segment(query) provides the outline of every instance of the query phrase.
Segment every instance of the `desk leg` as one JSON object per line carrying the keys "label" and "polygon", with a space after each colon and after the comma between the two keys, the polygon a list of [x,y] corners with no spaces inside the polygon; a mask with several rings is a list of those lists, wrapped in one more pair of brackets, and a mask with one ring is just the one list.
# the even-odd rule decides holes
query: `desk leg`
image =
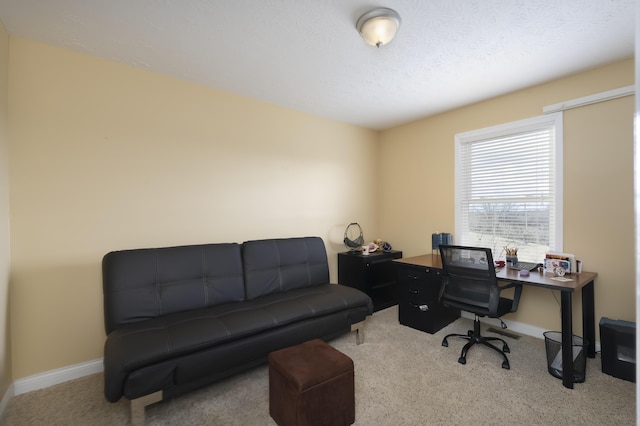
{"label": "desk leg", "polygon": [[586,354],[589,358],[595,358],[596,351],[595,350],[595,323],[594,290],[594,282],[592,281],[582,288],[582,303],[583,317],[582,315],[584,339],[587,341]]}
{"label": "desk leg", "polygon": [[573,341],[572,324],[572,301],[571,292],[567,291],[561,291],[561,308],[562,334],[561,338],[562,354],[562,380],[563,384],[566,388],[573,389],[574,385],[573,374],[572,341]]}

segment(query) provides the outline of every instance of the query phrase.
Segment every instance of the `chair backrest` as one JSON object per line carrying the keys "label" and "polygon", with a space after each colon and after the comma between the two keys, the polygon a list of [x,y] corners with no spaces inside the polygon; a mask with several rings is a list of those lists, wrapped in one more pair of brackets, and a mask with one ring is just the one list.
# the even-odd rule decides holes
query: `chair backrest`
{"label": "chair backrest", "polygon": [[444,283],[441,292],[441,301],[445,304],[449,302],[460,305],[461,304],[471,307],[477,307],[487,315],[495,314],[497,310],[499,301],[499,289],[495,273],[495,267],[492,255],[491,249],[487,248],[449,245],[439,245],[443,268]]}

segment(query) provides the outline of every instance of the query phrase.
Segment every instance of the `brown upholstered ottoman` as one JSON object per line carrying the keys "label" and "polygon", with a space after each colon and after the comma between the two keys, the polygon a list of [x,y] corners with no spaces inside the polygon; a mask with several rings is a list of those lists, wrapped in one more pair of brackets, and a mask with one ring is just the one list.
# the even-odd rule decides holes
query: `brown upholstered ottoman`
{"label": "brown upholstered ottoman", "polygon": [[272,352],[269,356],[269,400],[270,414],[279,426],[326,425],[336,426],[353,424],[355,420],[354,365],[350,358],[318,338],[295,346]]}

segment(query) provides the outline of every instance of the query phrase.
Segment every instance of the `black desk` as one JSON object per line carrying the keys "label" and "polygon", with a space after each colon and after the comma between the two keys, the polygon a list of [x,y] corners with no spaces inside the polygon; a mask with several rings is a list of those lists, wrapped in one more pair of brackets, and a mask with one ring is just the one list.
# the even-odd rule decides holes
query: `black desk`
{"label": "black desk", "polygon": [[[562,366],[573,366],[572,351],[573,324],[572,317],[572,295],[577,290],[581,290],[582,296],[582,322],[584,338],[586,342],[586,355],[590,358],[595,358],[595,317],[594,284],[597,273],[591,272],[584,272],[577,274],[571,274],[565,275],[572,280],[563,282],[550,279],[554,276],[540,271],[531,272],[529,276],[523,277],[519,275],[518,271],[503,267],[495,269],[497,278],[520,282],[526,285],[547,288],[553,290],[560,290],[561,296]],[[440,269],[442,265],[439,255],[430,254],[416,257],[399,259],[395,261],[414,265]],[[563,368],[562,382],[565,387],[573,389],[574,385],[574,375],[573,368]]]}

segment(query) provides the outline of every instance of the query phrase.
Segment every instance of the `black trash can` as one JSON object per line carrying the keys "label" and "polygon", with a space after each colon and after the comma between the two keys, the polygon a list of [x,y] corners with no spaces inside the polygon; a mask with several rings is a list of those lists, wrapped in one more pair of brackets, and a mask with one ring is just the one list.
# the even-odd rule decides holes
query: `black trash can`
{"label": "black trash can", "polygon": [[[548,370],[551,375],[562,380],[563,365],[562,364],[562,332],[548,331],[543,333],[545,338],[545,342]],[[573,364],[573,379],[574,383],[581,383],[585,381],[586,361],[584,340],[581,337],[573,335],[572,338]]]}

